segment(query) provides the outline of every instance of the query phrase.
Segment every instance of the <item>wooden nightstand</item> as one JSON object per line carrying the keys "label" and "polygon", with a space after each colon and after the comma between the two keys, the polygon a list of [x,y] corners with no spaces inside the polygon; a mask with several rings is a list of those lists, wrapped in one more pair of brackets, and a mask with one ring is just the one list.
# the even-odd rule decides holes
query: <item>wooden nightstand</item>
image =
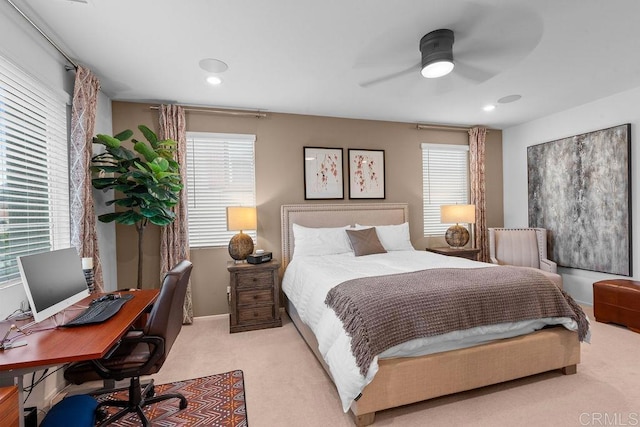
{"label": "wooden nightstand", "polygon": [[426,248],[426,250],[432,252],[444,255],[465,258],[476,261],[477,260],[477,256],[481,249],[473,248],[462,248],[438,247],[433,248]]}
{"label": "wooden nightstand", "polygon": [[275,259],[269,262],[261,264],[235,263],[231,261],[227,263],[227,268],[230,273],[230,329],[231,333],[282,326],[279,303],[279,279],[278,275],[279,263]]}

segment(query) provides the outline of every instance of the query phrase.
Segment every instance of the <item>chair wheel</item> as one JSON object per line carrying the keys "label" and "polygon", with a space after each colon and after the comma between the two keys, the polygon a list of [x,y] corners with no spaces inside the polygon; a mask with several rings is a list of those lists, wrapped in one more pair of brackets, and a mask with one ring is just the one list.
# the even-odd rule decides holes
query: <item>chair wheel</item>
{"label": "chair wheel", "polygon": [[155,388],[153,384],[152,386],[150,386],[145,395],[146,398],[150,398],[154,396],[155,394]]}
{"label": "chair wheel", "polygon": [[106,409],[102,407],[100,407],[96,409],[96,422],[100,422],[106,419],[108,413]]}

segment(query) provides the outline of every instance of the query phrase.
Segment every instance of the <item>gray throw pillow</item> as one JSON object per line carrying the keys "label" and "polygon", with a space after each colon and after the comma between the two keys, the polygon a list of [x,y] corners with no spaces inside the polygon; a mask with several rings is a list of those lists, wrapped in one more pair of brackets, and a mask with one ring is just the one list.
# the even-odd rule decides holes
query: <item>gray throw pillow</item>
{"label": "gray throw pillow", "polygon": [[346,230],[348,236],[354,251],[355,256],[360,256],[387,252],[382,245],[374,228],[366,228],[368,229],[356,230]]}

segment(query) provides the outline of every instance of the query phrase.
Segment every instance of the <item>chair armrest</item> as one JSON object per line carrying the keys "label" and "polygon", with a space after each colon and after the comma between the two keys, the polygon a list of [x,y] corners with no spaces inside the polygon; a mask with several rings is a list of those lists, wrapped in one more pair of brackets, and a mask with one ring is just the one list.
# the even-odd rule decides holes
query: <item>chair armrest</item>
{"label": "chair armrest", "polygon": [[140,330],[129,330],[122,339],[124,341],[135,341],[133,342],[139,341],[144,336],[144,332]]}
{"label": "chair armrest", "polygon": [[546,259],[540,259],[540,269],[546,271],[553,273],[557,273],[557,264],[554,262],[550,260]]}

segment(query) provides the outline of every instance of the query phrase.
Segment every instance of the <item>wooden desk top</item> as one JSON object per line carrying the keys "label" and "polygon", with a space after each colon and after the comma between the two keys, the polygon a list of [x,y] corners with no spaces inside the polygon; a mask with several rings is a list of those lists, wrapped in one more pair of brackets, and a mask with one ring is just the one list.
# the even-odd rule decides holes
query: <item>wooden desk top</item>
{"label": "wooden desk top", "polygon": [[[157,298],[160,290],[139,290],[125,293],[131,293],[135,296],[124,304],[117,314],[105,322],[90,325],[74,327],[55,327],[53,317],[45,320],[28,328],[31,333],[26,336],[17,337],[14,341],[27,341],[28,345],[0,351],[0,371],[5,371],[60,365],[70,362],[96,359],[103,357],[112,346],[128,331],[131,326]],[[77,308],[86,308],[91,300],[97,296],[93,295],[66,310],[69,319],[74,318],[81,311]],[[0,322],[0,333],[2,337],[13,322],[17,325],[28,323],[28,321]],[[58,322],[62,323],[62,312],[54,316]]]}

